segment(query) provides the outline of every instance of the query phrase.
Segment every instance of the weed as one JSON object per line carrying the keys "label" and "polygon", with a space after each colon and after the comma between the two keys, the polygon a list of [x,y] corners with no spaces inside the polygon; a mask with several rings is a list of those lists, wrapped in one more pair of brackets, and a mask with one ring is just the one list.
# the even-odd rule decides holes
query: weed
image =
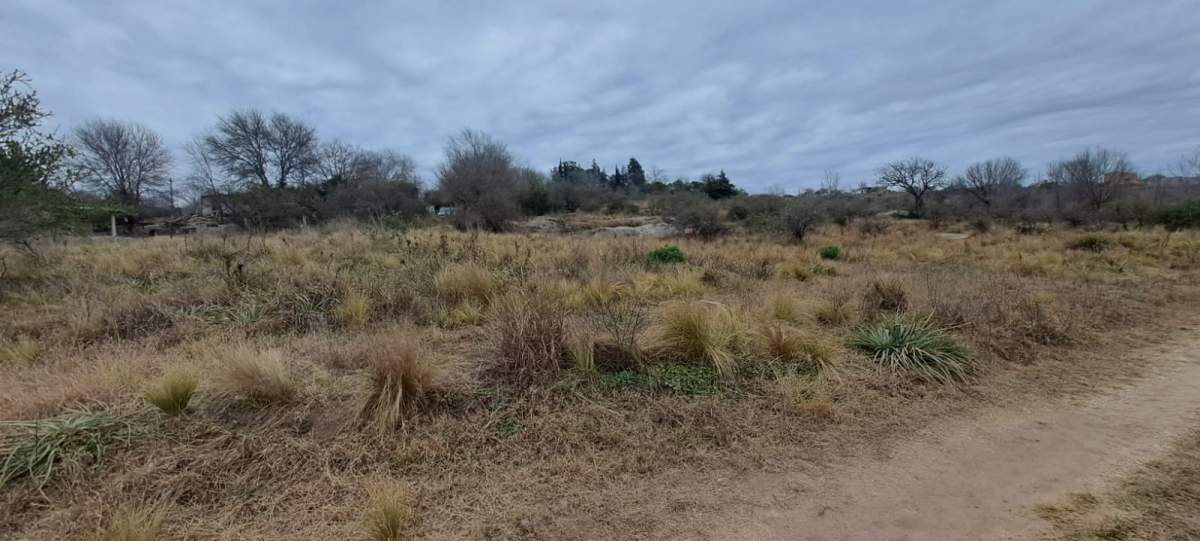
{"label": "weed", "polygon": [[816,276],[821,276],[830,277],[838,275],[837,268],[833,266],[817,263],[812,266],[810,272]]}
{"label": "weed", "polygon": [[948,383],[965,379],[970,367],[967,351],[946,335],[945,331],[934,324],[931,318],[915,319],[898,314],[885,321],[858,329],[851,338],[850,345],[866,353],[879,365],[895,373],[909,375],[921,380]]}
{"label": "weed", "polygon": [[181,370],[174,370],[166,374],[144,392],[145,400],[169,415],[175,415],[185,411],[193,395],[198,383],[196,376],[192,372]]}
{"label": "weed", "polygon": [[720,376],[714,368],[707,366],[697,366],[673,364],[651,367],[648,372],[649,380],[655,385],[667,389],[676,394],[691,396],[715,395],[720,393]]}
{"label": "weed", "polygon": [[522,295],[514,294],[503,297],[496,302],[496,315],[492,330],[492,345],[495,356],[489,371],[500,380],[520,386],[547,382],[556,378],[560,371],[566,333],[563,308],[554,299],[542,294]]}

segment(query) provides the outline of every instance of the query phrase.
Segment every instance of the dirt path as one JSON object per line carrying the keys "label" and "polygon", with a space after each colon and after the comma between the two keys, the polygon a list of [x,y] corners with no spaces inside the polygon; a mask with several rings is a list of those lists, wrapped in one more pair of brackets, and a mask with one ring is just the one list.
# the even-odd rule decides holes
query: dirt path
{"label": "dirt path", "polygon": [[1059,502],[1068,493],[1100,489],[1105,481],[1163,453],[1174,439],[1200,427],[1200,325],[1181,329],[1172,342],[1139,353],[1136,360],[1156,366],[1145,377],[1094,396],[992,412],[939,427],[936,432],[918,434],[895,447],[886,457],[857,458],[811,471],[757,475],[724,483],[732,506],[724,516],[702,517],[685,536],[725,540],[786,539],[790,540],[847,539],[896,540],[954,539],[967,540],[1037,539],[1045,526],[1031,511],[1038,504]]}

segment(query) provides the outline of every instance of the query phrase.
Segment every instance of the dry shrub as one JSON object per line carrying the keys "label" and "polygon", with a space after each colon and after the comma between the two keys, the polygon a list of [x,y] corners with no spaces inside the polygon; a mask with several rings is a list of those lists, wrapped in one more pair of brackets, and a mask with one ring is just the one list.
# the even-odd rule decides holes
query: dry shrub
{"label": "dry shrub", "polygon": [[282,352],[275,349],[257,350],[245,345],[239,345],[229,349],[226,356],[224,370],[220,383],[228,391],[242,396],[252,401],[266,403],[291,401],[298,392],[298,383],[293,376],[286,363]]}
{"label": "dry shrub", "polygon": [[696,301],[669,306],[662,320],[661,340],[666,350],[683,361],[709,364],[723,377],[730,377],[735,373],[737,366],[736,352],[741,336],[740,331],[732,314],[726,306],[712,301]]}
{"label": "dry shrub", "polygon": [[472,301],[478,304],[486,304],[497,288],[497,281],[491,273],[477,264],[473,263],[457,263],[449,266],[437,273],[434,277],[434,288],[439,295],[448,300],[455,301]]}
{"label": "dry shrub", "polygon": [[560,304],[545,294],[534,292],[509,294],[496,300],[494,305],[495,315],[491,330],[491,342],[495,356],[488,371],[491,375],[504,382],[519,386],[525,386],[552,381],[560,373],[566,335],[565,313]]}
{"label": "dry shrub", "polygon": [[790,261],[778,266],[778,275],[782,278],[795,280],[803,282],[807,281],[813,277],[811,266],[800,262]]}
{"label": "dry shrub", "polygon": [[371,425],[381,432],[389,431],[401,425],[406,417],[420,410],[427,402],[429,394],[437,384],[437,371],[427,362],[423,360],[424,353],[416,344],[405,341],[378,342],[366,352],[370,366],[370,391],[359,414],[360,422],[366,425]]}
{"label": "dry shrub", "polygon": [[144,394],[145,400],[169,415],[175,415],[185,411],[191,399],[198,384],[196,376],[189,371],[177,369],[169,372],[147,389]]}
{"label": "dry shrub", "polygon": [[778,323],[771,323],[764,326],[759,333],[759,343],[763,352],[774,361],[797,365],[810,370],[823,371],[831,368],[835,353],[832,345],[814,334],[797,331]]}
{"label": "dry shrub", "polygon": [[417,502],[409,490],[404,486],[394,482],[387,482],[371,487],[369,494],[368,508],[363,520],[365,533],[373,541],[398,541],[408,538],[411,531],[418,523]]}
{"label": "dry shrub", "polygon": [[836,327],[848,324],[854,317],[854,312],[850,302],[851,296],[849,290],[835,290],[823,303],[816,308],[813,314],[814,319],[820,324],[832,327]]}
{"label": "dry shrub", "polygon": [[875,317],[881,313],[892,312],[903,312],[909,308],[908,294],[903,284],[899,280],[893,279],[871,280],[863,297],[863,305],[864,313],[871,317]]}
{"label": "dry shrub", "polygon": [[158,539],[166,513],[164,506],[126,506],[117,510],[112,516],[106,529],[95,537],[95,541],[153,541]]}

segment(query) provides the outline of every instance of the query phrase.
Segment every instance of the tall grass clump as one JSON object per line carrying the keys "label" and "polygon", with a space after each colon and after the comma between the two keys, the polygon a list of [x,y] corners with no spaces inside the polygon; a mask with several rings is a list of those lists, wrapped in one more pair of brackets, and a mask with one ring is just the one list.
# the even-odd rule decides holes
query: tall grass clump
{"label": "tall grass clump", "polygon": [[130,506],[119,509],[112,517],[107,528],[94,539],[98,541],[152,541],[157,540],[165,517],[165,507],[140,507]]}
{"label": "tall grass clump", "polygon": [[230,350],[225,361],[224,373],[221,382],[226,390],[256,402],[267,403],[289,401],[295,397],[298,385],[285,362],[282,352],[274,349],[258,350],[245,346],[239,346]]}
{"label": "tall grass clump", "polygon": [[397,541],[408,538],[411,531],[418,521],[416,500],[407,488],[395,483],[387,483],[373,487],[370,491],[367,511],[364,518],[364,529],[371,541]]}
{"label": "tall grass clump", "polygon": [[805,369],[815,371],[822,371],[830,369],[832,365],[834,353],[833,349],[827,342],[807,333],[803,333],[792,330],[779,323],[771,323],[764,326],[759,333],[760,345],[763,351],[771,360],[788,364],[797,365]]}
{"label": "tall grass clump", "polygon": [[970,362],[967,351],[946,334],[945,330],[937,326],[931,318],[913,318],[897,314],[890,318],[858,329],[851,337],[849,344],[865,353],[880,366],[897,374],[905,374],[924,381],[947,383],[964,380],[969,372]]}
{"label": "tall grass clump", "polygon": [[428,399],[428,395],[436,384],[437,371],[423,359],[423,351],[415,345],[407,342],[389,344],[388,348],[376,347],[368,351],[370,367],[370,390],[358,417],[364,425],[372,425],[381,432],[389,431],[401,425],[405,417],[419,410]]}
{"label": "tall grass clump", "polygon": [[144,396],[145,400],[169,415],[175,415],[185,411],[193,395],[198,384],[198,379],[192,372],[181,370],[175,370],[165,374],[145,391]]}
{"label": "tall grass clump", "polygon": [[732,376],[736,370],[736,348],[740,339],[740,331],[733,316],[725,306],[718,303],[706,301],[699,301],[673,305],[666,311],[662,324],[662,340],[667,350],[689,362],[699,362],[709,364],[722,377]]}
{"label": "tall grass clump", "polygon": [[370,303],[368,298],[364,295],[360,293],[353,293],[348,295],[339,302],[334,311],[335,316],[340,324],[345,327],[349,327],[360,326],[366,322],[369,316],[370,308]]}
{"label": "tall grass clump", "polygon": [[479,304],[486,304],[497,288],[497,282],[492,273],[475,263],[460,263],[451,265],[440,271],[434,277],[434,288],[439,295],[451,301],[472,301]]}
{"label": "tall grass clump", "polygon": [[40,485],[47,482],[57,467],[64,464],[73,467],[97,461],[111,448],[127,444],[130,438],[131,427],[127,420],[119,416],[83,411],[75,411],[52,418],[30,421],[0,421],[0,488],[11,481],[27,476],[31,477]]}
{"label": "tall grass clump", "polygon": [[547,295],[534,292],[527,292],[523,294],[512,294],[501,297],[495,302],[495,317],[491,329],[494,358],[489,370],[492,375],[505,382],[520,386],[525,386],[552,381],[559,375],[567,336],[564,310],[559,302]]}
{"label": "tall grass clump", "polygon": [[907,291],[901,282],[894,279],[874,280],[869,283],[863,298],[863,308],[866,315],[873,317],[884,312],[902,312],[908,309],[909,303]]}

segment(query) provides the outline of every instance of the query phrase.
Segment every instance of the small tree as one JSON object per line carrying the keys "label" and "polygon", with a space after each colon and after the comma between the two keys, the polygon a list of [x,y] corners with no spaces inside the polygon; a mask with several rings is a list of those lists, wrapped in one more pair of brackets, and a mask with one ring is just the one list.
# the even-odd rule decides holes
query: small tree
{"label": "small tree", "polygon": [[450,138],[445,149],[445,161],[437,168],[439,196],[456,206],[455,219],[460,227],[469,228],[479,227],[495,231],[506,229],[510,220],[515,219],[519,214],[516,177],[517,173],[512,156],[504,143],[485,133],[466,129]]}
{"label": "small tree", "polygon": [[784,208],[780,216],[780,227],[797,242],[802,242],[811,230],[824,221],[825,215],[813,199],[806,198],[794,201]]}
{"label": "small tree", "polygon": [[918,218],[923,217],[925,196],[930,192],[946,186],[946,175],[945,168],[930,160],[918,157],[914,157],[904,160],[891,162],[878,170],[879,179],[878,183],[881,187],[901,189],[913,198],[912,216]]}
{"label": "small tree", "polygon": [[626,168],[629,184],[634,187],[640,189],[646,184],[646,175],[644,170],[640,163],[636,159],[631,157]]}
{"label": "small tree", "polygon": [[1090,207],[1094,211],[1099,211],[1107,204],[1115,199],[1127,184],[1138,179],[1126,155],[1120,152],[1102,148],[1083,150],[1071,159],[1051,164],[1047,173],[1048,179],[1073,191],[1079,201]]}
{"label": "small tree", "polygon": [[257,110],[233,111],[219,120],[214,130],[202,138],[203,148],[210,158],[226,175],[243,183],[257,185],[263,188],[283,188],[302,181],[318,169],[317,140],[315,129],[288,115],[277,112],[267,116]]}

